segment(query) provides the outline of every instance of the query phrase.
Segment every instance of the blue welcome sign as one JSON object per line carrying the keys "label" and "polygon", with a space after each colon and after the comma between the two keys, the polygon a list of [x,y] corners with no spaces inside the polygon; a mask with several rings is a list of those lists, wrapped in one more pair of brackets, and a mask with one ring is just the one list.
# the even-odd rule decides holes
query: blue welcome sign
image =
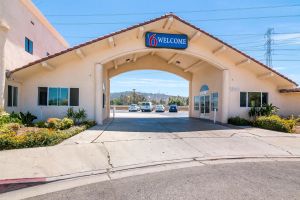
{"label": "blue welcome sign", "polygon": [[145,43],[147,47],[158,48],[162,48],[181,49],[186,49],[188,46],[188,39],[187,35],[183,34],[173,34],[161,33],[151,32],[147,32],[145,36]]}

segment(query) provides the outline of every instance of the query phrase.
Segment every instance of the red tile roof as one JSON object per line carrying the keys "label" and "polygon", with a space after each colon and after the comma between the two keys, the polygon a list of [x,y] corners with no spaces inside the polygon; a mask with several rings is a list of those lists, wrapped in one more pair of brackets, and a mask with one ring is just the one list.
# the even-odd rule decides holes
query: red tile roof
{"label": "red tile roof", "polygon": [[210,37],[227,46],[258,64],[267,69],[271,71],[290,82],[298,86],[298,84],[292,80],[271,68],[262,63],[241,51],[221,40],[212,35],[193,25],[177,16],[173,14],[167,14],[160,17],[147,21],[143,23],[137,24],[122,30],[108,34],[90,41],[80,44],[62,51],[54,54],[29,63],[19,68],[17,68],[11,71],[8,71],[7,76],[9,76],[14,73],[21,70],[42,62],[69,52],[80,48],[94,43],[108,38],[119,34],[136,28],[142,26],[152,23],[171,16],[183,23],[205,34]]}
{"label": "red tile roof", "polygon": [[294,93],[299,92],[300,94],[300,88],[294,88],[290,89],[282,89],[278,91],[281,93]]}

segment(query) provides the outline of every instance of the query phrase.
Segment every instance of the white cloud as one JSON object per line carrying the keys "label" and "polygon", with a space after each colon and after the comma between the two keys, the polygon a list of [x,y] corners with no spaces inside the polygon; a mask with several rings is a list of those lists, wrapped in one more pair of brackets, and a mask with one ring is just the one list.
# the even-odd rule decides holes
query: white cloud
{"label": "white cloud", "polygon": [[273,36],[275,37],[273,37],[275,41],[276,44],[276,41],[279,42],[284,42],[288,44],[300,44],[300,33],[295,33],[291,34],[278,34]]}

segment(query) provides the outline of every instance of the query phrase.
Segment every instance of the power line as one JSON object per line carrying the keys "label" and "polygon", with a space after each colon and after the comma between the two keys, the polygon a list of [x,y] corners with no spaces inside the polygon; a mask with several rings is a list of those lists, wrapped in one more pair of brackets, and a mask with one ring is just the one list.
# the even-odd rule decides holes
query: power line
{"label": "power line", "polygon": [[[229,8],[217,9],[210,9],[204,10],[206,9],[200,10],[178,10],[173,12],[173,13],[182,14],[200,13],[211,12],[222,12],[235,11],[248,10],[267,9],[282,8],[287,7],[285,8],[294,7],[299,7],[300,5],[300,4],[287,4],[283,5],[266,6],[246,7]],[[166,13],[163,11],[157,11],[155,12],[142,12],[122,13],[95,13],[75,14],[46,14],[46,16],[53,17],[74,17],[78,16],[80,17],[99,16],[119,16],[138,15],[150,15]]]}
{"label": "power line", "polygon": [[[282,18],[287,18],[296,17],[300,17],[300,15],[281,15],[277,16],[267,16],[241,17],[223,18],[202,19],[189,20],[189,21],[194,22],[201,22],[218,21],[225,21],[244,20],[248,20],[259,19],[263,19]],[[131,24],[135,24],[138,22],[130,22],[125,21],[121,22],[53,22],[54,25],[110,25],[117,24],[115,25]]]}

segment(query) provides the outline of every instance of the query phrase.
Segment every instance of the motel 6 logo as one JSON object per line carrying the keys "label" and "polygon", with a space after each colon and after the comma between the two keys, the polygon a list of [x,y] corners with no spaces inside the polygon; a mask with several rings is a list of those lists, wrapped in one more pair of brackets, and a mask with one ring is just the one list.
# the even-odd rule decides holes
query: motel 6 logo
{"label": "motel 6 logo", "polygon": [[156,37],[156,33],[152,33],[149,38],[149,46],[154,47],[156,47],[158,43],[158,41]]}

